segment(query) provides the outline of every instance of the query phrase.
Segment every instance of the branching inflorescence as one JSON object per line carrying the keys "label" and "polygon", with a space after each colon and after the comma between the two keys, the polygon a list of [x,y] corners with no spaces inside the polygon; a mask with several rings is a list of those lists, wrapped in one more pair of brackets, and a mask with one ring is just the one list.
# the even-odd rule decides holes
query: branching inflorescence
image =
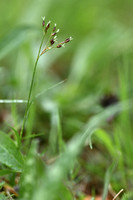
{"label": "branching inflorescence", "polygon": [[42,23],[43,35],[40,46],[39,48],[37,57],[35,63],[33,71],[32,78],[29,91],[27,104],[25,112],[24,117],[22,128],[20,134],[21,139],[23,134],[23,133],[27,117],[28,117],[29,110],[32,103],[32,101],[31,96],[34,83],[35,76],[36,72],[36,68],[37,68],[38,61],[40,57],[41,56],[48,51],[54,48],[59,48],[64,47],[66,43],[70,42],[72,39],[72,37],[67,38],[63,41],[57,44],[56,45],[57,41],[57,35],[59,31],[60,30],[56,28],[56,23],[54,26],[48,40],[45,45],[45,46],[42,51],[42,47],[44,42],[45,36],[47,33],[50,27],[51,23],[51,21],[49,21],[46,25],[45,21],[45,17],[42,17]]}
{"label": "branching inflorescence", "polygon": [[[67,43],[71,41],[72,39],[72,37],[67,38],[63,41],[59,43],[56,45],[55,45],[57,42],[57,35],[59,31],[60,30],[56,28],[56,23],[53,28],[52,33],[51,33],[47,43],[46,43],[45,47],[40,54],[40,56],[42,55],[49,50],[51,50],[53,48],[58,48],[65,47],[65,43]],[[42,24],[43,30],[43,34],[45,35],[50,27],[51,23],[51,21],[48,22],[46,26],[45,25],[45,17],[42,17],[43,21]]]}

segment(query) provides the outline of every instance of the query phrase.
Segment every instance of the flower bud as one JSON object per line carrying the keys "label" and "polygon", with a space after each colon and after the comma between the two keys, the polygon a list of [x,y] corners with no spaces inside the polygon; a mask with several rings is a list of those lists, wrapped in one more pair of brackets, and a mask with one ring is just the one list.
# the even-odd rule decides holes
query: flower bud
{"label": "flower bud", "polygon": [[55,36],[56,34],[56,32],[55,32],[51,34],[51,36]]}
{"label": "flower bud", "polygon": [[60,44],[59,44],[55,47],[60,48],[63,46]]}
{"label": "flower bud", "polygon": [[45,17],[42,17],[42,21],[43,19],[42,23],[42,27],[46,26],[45,25]]}
{"label": "flower bud", "polygon": [[51,45],[53,45],[55,42],[55,40],[53,39],[50,40]]}
{"label": "flower bud", "polygon": [[59,29],[57,29],[57,31],[52,33],[51,36],[55,36],[59,31]]}
{"label": "flower bud", "polygon": [[53,28],[53,32],[55,32],[56,28],[56,23],[55,26]]}
{"label": "flower bud", "polygon": [[49,28],[51,23],[51,22],[52,21],[49,21],[46,26],[45,31],[46,33]]}
{"label": "flower bud", "polygon": [[64,42],[65,43],[67,43],[71,41],[72,39],[72,37],[68,37],[70,38],[66,38]]}

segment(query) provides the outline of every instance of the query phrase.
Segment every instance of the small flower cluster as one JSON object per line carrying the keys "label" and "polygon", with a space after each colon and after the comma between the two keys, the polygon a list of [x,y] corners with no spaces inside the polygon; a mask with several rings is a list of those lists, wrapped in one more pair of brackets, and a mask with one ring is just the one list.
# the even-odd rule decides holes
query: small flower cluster
{"label": "small flower cluster", "polygon": [[[60,48],[65,46],[65,43],[67,43],[71,41],[72,39],[72,37],[67,38],[63,41],[57,44],[58,45],[54,45],[57,41],[57,34],[59,31],[60,30],[56,28],[56,24],[55,24],[52,30],[52,33],[51,33],[47,43],[46,43],[45,47],[40,54],[40,56],[42,55],[49,50],[53,48]],[[50,27],[51,23],[51,21],[49,21],[45,26],[45,17],[42,17],[42,21],[43,33],[45,35]]]}
{"label": "small flower cluster", "polygon": [[68,37],[70,38],[67,38],[56,46],[58,48],[64,47],[65,43],[67,43],[71,41],[72,39],[72,37]]}

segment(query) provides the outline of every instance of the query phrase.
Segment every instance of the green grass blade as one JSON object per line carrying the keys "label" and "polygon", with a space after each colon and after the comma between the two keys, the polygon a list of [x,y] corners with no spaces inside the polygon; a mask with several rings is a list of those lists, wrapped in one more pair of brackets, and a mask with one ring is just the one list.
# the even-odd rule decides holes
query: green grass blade
{"label": "green grass blade", "polygon": [[106,200],[107,195],[108,193],[108,189],[111,177],[113,173],[114,169],[116,165],[116,162],[114,162],[109,168],[106,173],[105,178],[104,189],[103,193],[102,200]]}
{"label": "green grass blade", "polygon": [[61,124],[60,120],[59,111],[57,105],[55,105],[55,104],[51,102],[51,105],[53,109],[51,109],[51,130],[49,138],[49,149],[50,153],[54,155],[55,154],[61,153],[64,149],[64,143],[62,133]]}
{"label": "green grass blade", "polygon": [[10,127],[13,131],[15,135],[17,143],[18,150],[19,148],[20,150],[21,145],[21,141],[20,136],[18,132],[15,128],[11,127]]}
{"label": "green grass blade", "polygon": [[37,185],[41,185],[41,178],[43,173],[45,173],[45,167],[42,161],[38,155],[37,154],[37,150],[38,144],[36,140],[34,140],[31,145],[29,152],[27,156],[23,170],[23,172],[20,181],[20,199],[27,200],[32,199],[33,195],[34,195],[34,191],[36,191],[36,189]]}

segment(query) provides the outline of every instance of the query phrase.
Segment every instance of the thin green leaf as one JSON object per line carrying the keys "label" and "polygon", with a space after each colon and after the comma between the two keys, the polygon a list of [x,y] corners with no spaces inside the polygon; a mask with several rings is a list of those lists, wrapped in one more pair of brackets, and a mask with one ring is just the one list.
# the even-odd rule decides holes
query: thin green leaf
{"label": "thin green leaf", "polygon": [[116,155],[116,150],[114,149],[114,145],[109,134],[105,131],[102,129],[97,129],[95,133],[95,134],[99,139],[99,140],[103,142],[103,143],[106,147],[109,152],[112,156]]}
{"label": "thin green leaf", "polygon": [[37,154],[37,150],[38,144],[36,140],[34,140],[31,145],[28,155],[26,159],[23,171],[20,181],[20,199],[27,200],[32,199],[33,194],[36,189],[37,185],[40,185],[41,182],[40,182],[42,175],[45,171],[45,168],[43,163],[39,156]]}
{"label": "thin green leaf", "polygon": [[108,192],[108,189],[111,177],[113,173],[114,169],[116,165],[116,162],[112,164],[108,169],[105,176],[104,190],[103,193],[102,200],[106,200]]}
{"label": "thin green leaf", "polygon": [[10,127],[13,131],[15,134],[17,142],[17,146],[20,150],[21,142],[20,136],[17,130],[12,127]]}

